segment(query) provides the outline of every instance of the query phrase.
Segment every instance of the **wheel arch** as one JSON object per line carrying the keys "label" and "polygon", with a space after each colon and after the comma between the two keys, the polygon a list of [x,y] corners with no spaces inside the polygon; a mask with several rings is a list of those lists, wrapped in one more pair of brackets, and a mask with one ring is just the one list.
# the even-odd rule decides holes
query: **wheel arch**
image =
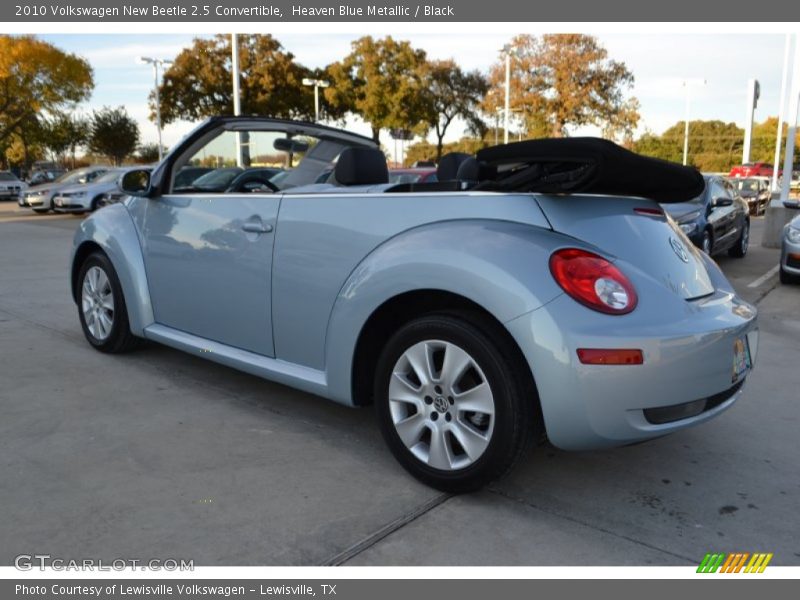
{"label": "wheel arch", "polygon": [[371,405],[375,369],[386,339],[406,323],[425,315],[440,313],[461,317],[480,329],[504,348],[514,362],[526,384],[533,392],[537,411],[540,411],[534,376],[517,342],[504,325],[490,312],[474,301],[462,295],[447,291],[432,289],[418,289],[399,294],[387,300],[373,311],[360,331],[354,351],[351,381],[353,403],[357,406]]}
{"label": "wheel arch", "polygon": [[124,205],[112,205],[106,210],[100,211],[83,220],[75,235],[70,270],[70,283],[73,300],[77,303],[78,291],[78,277],[82,263],[91,253],[101,251],[108,257],[119,279],[125,299],[131,331],[134,335],[143,336],[143,329],[153,323],[154,319],[147,281],[142,250],[134,223]]}

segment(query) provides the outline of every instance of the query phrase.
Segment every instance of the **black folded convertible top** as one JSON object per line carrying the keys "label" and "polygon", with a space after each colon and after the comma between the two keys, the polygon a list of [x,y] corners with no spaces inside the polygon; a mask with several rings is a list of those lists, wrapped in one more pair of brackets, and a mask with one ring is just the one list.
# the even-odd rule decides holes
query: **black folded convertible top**
{"label": "black folded convertible top", "polygon": [[491,179],[485,179],[478,184],[478,189],[548,193],[581,193],[645,197],[662,203],[683,202],[695,198],[703,192],[705,185],[703,177],[695,168],[640,155],[627,150],[610,141],[597,138],[583,137],[579,138],[540,139],[495,146],[478,151],[476,158],[483,167],[480,171],[492,173]]}

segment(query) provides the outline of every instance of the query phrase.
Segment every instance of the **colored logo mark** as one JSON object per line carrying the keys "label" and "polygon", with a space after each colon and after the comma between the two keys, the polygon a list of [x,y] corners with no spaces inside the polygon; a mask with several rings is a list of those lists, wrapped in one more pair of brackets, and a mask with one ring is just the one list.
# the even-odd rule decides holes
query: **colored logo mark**
{"label": "colored logo mark", "polygon": [[697,569],[696,573],[763,573],[773,556],[773,553],[707,553],[701,562]]}

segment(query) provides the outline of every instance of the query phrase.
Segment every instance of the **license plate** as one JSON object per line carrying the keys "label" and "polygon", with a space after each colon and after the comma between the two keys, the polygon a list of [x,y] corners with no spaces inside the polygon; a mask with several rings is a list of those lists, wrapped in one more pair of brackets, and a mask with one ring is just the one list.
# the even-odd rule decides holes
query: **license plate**
{"label": "license plate", "polygon": [[732,383],[737,383],[742,380],[748,371],[752,367],[752,363],[748,340],[746,336],[735,340],[734,345],[733,360],[732,379]]}

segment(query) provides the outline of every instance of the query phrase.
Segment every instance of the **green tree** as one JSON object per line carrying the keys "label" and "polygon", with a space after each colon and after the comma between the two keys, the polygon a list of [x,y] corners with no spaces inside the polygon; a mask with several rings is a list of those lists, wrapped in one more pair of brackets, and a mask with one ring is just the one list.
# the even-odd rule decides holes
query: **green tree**
{"label": "green tree", "polygon": [[71,155],[71,162],[74,167],[75,153],[78,147],[85,145],[89,139],[90,127],[89,121],[83,116],[60,112],[48,119],[44,119],[42,123],[42,139],[44,144],[58,161],[64,162],[67,155]]}
{"label": "green tree", "polygon": [[[579,34],[547,34],[539,37],[523,34],[512,38],[510,47],[515,56],[512,60],[512,75],[510,79],[510,109],[523,115],[530,132],[539,133],[545,123],[549,135],[556,137],[567,135],[569,127],[597,125],[616,133],[632,132],[639,120],[638,105],[626,98],[626,93],[632,86],[634,78],[624,63],[609,59],[607,51],[594,36]],[[491,69],[489,77],[492,93],[487,94],[484,104],[485,111],[491,115],[504,106],[505,58],[501,58]]]}
{"label": "green tree", "polygon": [[136,121],[131,118],[123,107],[115,108],[105,107],[101,110],[94,112],[92,117],[88,147],[93,152],[107,157],[116,165],[120,165],[124,159],[136,149],[139,139],[139,130]]}
{"label": "green tree", "polygon": [[352,42],[352,52],[341,61],[328,66],[327,75],[333,84],[324,93],[325,98],[333,109],[341,113],[351,112],[358,115],[371,126],[373,139],[378,143],[381,129],[400,129],[419,130],[425,126],[428,106],[424,95],[426,54],[423,50],[414,49],[408,41],[397,41],[390,37],[375,40],[369,35]]}
{"label": "green tree", "polygon": [[[159,86],[162,122],[168,123],[178,119],[195,120],[222,114],[233,114],[231,50],[231,35],[218,35],[210,39],[195,39],[191,47],[183,50],[165,72],[163,83]],[[312,118],[314,112],[313,89],[302,85],[302,79],[315,74],[296,62],[293,54],[285,51],[279,41],[269,35],[239,35],[240,87],[241,113],[245,114],[287,118]],[[151,108],[154,113],[154,99],[151,94]]]}
{"label": "green tree", "polygon": [[63,52],[54,46],[31,36],[16,36],[0,35],[0,142],[11,136],[27,123],[45,114],[58,112],[88,98],[93,87],[92,70],[87,61],[73,54]]}
{"label": "green tree", "polygon": [[159,158],[159,148],[157,143],[150,143],[146,144],[141,144],[136,150],[136,157],[138,162],[145,164],[158,162]]}
{"label": "green tree", "polygon": [[441,60],[428,63],[425,70],[424,85],[424,96],[428,103],[426,124],[434,130],[437,140],[435,161],[441,158],[444,143],[443,139],[449,127],[457,117],[466,122],[469,131],[481,137],[486,132],[486,125],[480,117],[480,104],[488,89],[488,84],[479,71],[465,72],[452,60]]}
{"label": "green tree", "polygon": [[[733,164],[738,164],[741,160],[743,141],[743,130],[734,123],[727,123],[718,120],[706,121],[696,120],[689,123],[688,163],[703,171],[714,172],[727,172]],[[658,136],[648,132],[633,143],[633,150],[646,155],[682,163],[685,126],[685,121],[680,121]]]}

